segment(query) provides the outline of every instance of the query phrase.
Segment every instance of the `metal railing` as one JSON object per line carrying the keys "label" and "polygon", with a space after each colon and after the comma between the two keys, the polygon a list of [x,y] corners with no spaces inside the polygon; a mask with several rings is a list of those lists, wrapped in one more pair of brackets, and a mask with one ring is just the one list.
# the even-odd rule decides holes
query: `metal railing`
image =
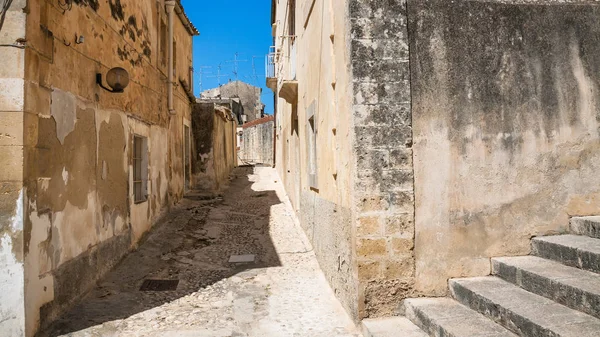
{"label": "metal railing", "polygon": [[269,52],[266,56],[265,62],[265,66],[266,78],[276,78],[276,71],[277,55],[277,51],[275,46],[271,46],[269,49]]}

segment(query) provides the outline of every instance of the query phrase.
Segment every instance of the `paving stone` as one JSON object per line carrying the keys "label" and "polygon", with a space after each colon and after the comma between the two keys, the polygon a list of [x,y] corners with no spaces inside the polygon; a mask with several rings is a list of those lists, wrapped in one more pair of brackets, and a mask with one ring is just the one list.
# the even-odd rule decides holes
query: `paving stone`
{"label": "paving stone", "polygon": [[600,239],[591,238],[586,236],[570,235],[559,235],[557,236],[537,237],[532,240],[532,246],[533,254],[544,258],[554,260],[563,264],[600,273]]}
{"label": "paving stone", "polygon": [[600,277],[595,273],[564,265],[557,262],[533,256],[518,257],[496,258],[492,259],[493,273],[507,281],[517,285],[526,290],[553,300],[570,308],[584,312],[600,319]]}
{"label": "paving stone", "polygon": [[516,337],[516,335],[477,312],[472,310],[449,298],[419,298],[417,299],[408,299],[404,301],[403,306],[407,317],[418,326],[432,336],[477,337]]}
{"label": "paving stone", "polygon": [[453,297],[459,302],[468,307],[485,315],[520,336],[527,337],[597,337],[600,330],[600,320],[594,317],[569,308],[544,297],[531,293],[519,287],[496,277],[480,277],[476,278],[450,280],[450,290]]}
{"label": "paving stone", "polygon": [[[274,168],[236,168],[236,178],[223,195],[224,202],[205,208],[202,192],[199,197],[182,200],[162,222],[155,225],[137,251],[130,254],[92,292],[39,337],[52,336],[86,337],[91,336],[145,337],[182,336],[228,337],[237,336],[260,337],[268,336],[321,337],[360,337],[361,333],[338,302],[318,264],[317,260],[303,231],[290,215],[294,213],[281,185]],[[140,292],[139,288],[144,279],[180,279],[177,291],[159,292]],[[253,259],[246,255],[235,261],[256,261],[257,264],[228,264],[230,257],[244,252],[253,252]],[[236,223],[222,222],[223,214],[236,214]]]}
{"label": "paving stone", "polygon": [[587,217],[575,217],[571,218],[570,222],[570,226],[573,233],[580,235],[588,236],[594,238],[600,239],[600,216],[589,216]]}
{"label": "paving stone", "polygon": [[255,255],[249,254],[245,255],[232,255],[229,260],[229,263],[254,263],[255,259]]}
{"label": "paving stone", "polygon": [[392,318],[367,319],[362,321],[363,336],[366,337],[427,337],[427,334],[405,317],[390,317]]}

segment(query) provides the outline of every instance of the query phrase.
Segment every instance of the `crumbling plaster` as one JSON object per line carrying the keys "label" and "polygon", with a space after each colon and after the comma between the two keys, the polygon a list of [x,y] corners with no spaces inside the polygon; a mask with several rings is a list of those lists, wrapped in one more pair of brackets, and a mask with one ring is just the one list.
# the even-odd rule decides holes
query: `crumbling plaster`
{"label": "crumbling plaster", "polygon": [[228,184],[231,172],[237,165],[237,121],[233,117],[230,107],[223,106],[213,103],[196,103],[193,108],[191,130],[193,141],[191,145],[192,155],[192,186],[198,189],[212,191],[222,190]]}
{"label": "crumbling plaster", "polygon": [[[192,53],[192,37],[179,19],[175,23],[175,38],[178,48],[175,94],[176,115],[169,116],[166,105],[166,67],[162,63],[159,41],[160,22],[167,19],[161,2],[124,0],[115,2],[95,1],[75,1],[71,9],[64,11],[54,2],[42,0],[23,4],[19,9],[23,20],[22,37],[27,37],[27,47],[19,59],[11,48],[9,59],[24,67],[24,71],[7,80],[0,79],[0,86],[10,88],[11,95],[0,94],[0,111],[24,111],[5,119],[13,124],[0,126],[0,151],[4,151],[2,142],[21,137],[20,151],[12,149],[7,161],[0,161],[0,165],[11,165],[13,178],[19,176],[22,182],[0,183],[9,196],[19,186],[24,187],[23,241],[18,244],[24,251],[24,265],[20,276],[24,281],[24,335],[31,336],[65,310],[133,247],[163,211],[183,196],[183,123],[190,118],[190,101],[178,80],[189,82]],[[131,181],[131,142],[135,133],[143,133],[148,137],[150,169],[148,179],[149,197],[147,203],[133,204]],[[124,94],[111,94],[99,88],[94,81],[96,73],[106,74],[109,68],[124,67],[130,74],[131,82]],[[7,18],[1,37],[15,23]],[[76,35],[85,37],[84,43],[76,44]]]}

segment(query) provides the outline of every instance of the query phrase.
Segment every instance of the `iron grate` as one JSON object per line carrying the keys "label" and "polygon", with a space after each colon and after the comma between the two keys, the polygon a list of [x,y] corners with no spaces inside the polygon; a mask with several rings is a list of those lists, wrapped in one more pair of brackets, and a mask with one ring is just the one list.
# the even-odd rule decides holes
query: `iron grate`
{"label": "iron grate", "polygon": [[177,290],[177,285],[178,287],[179,280],[158,280],[146,279],[140,287],[140,291],[173,291]]}

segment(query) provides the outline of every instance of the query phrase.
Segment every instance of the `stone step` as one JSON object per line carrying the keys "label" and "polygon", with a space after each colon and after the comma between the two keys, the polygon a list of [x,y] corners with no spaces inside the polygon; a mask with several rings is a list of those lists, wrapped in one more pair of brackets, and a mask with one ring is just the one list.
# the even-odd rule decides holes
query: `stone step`
{"label": "stone step", "polygon": [[600,319],[600,276],[595,273],[567,266],[557,262],[533,256],[497,258],[492,259],[493,274],[526,290],[553,300],[559,303],[596,317]]}
{"label": "stone step", "polygon": [[600,239],[600,216],[590,216],[586,217],[573,217],[570,221],[570,225],[572,232],[579,235],[583,235],[591,237]]}
{"label": "stone step", "polygon": [[418,298],[418,299],[406,299],[403,304],[406,317],[408,318],[431,336],[475,337],[516,337],[516,335],[477,312],[472,310],[449,298]]}
{"label": "stone step", "polygon": [[362,320],[362,328],[364,337],[427,337],[427,334],[420,329],[406,318],[404,317],[390,317],[392,318],[370,319]]}
{"label": "stone step", "polygon": [[544,258],[557,261],[563,264],[599,273],[600,271],[600,239],[591,238],[586,236],[570,235],[560,235],[556,236],[540,237],[532,239],[532,248],[533,254]]}
{"label": "stone step", "polygon": [[600,330],[600,320],[594,317],[569,308],[544,297],[529,292],[515,285],[509,283],[499,278],[491,276],[465,279],[458,279],[450,280],[450,290],[454,298],[461,303],[485,315],[520,336],[527,337],[598,337]]}

